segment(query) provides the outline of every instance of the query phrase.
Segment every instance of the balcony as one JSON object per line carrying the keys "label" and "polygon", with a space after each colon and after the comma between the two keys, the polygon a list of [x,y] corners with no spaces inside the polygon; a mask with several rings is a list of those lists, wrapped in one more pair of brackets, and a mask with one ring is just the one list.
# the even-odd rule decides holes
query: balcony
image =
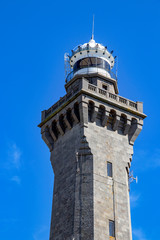
{"label": "balcony", "polygon": [[68,93],[52,106],[47,110],[44,110],[42,113],[42,122],[47,118],[53,113],[57,111],[59,108],[63,108],[63,105],[67,103],[70,100],[77,94],[85,93],[86,94],[94,94],[95,98],[97,96],[103,100],[107,100],[110,104],[118,105],[118,107],[124,107],[125,110],[125,107],[127,111],[137,111],[141,113],[143,113],[143,103],[139,102],[134,102],[125,98],[122,97],[116,94],[114,94],[106,90],[100,88],[94,85],[89,83],[87,79],[83,78],[82,79],[82,85],[77,86],[72,89],[72,91]]}
{"label": "balcony", "polygon": [[138,107],[137,109],[139,102],[134,102],[132,101],[122,97],[116,94],[110,93],[109,91],[99,88],[96,86],[92,84],[88,83],[88,87],[87,87],[90,92],[94,92],[95,94],[103,97],[112,101],[113,102],[119,103],[121,105],[125,105],[123,106],[129,107],[137,111],[138,111]]}

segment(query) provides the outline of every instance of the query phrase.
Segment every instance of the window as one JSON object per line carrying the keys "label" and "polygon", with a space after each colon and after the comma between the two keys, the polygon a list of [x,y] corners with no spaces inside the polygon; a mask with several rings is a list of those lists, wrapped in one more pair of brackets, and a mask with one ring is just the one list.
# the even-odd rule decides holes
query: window
{"label": "window", "polygon": [[108,89],[107,85],[102,85],[102,88],[106,90]]}
{"label": "window", "polygon": [[114,237],[115,237],[115,222],[110,220],[109,221],[109,236]]}
{"label": "window", "polygon": [[92,121],[92,117],[94,112],[94,103],[90,101],[89,100],[88,109],[88,120],[91,121]]}
{"label": "window", "polygon": [[80,69],[91,67],[96,67],[100,68],[105,69],[108,71],[110,71],[110,66],[108,62],[101,58],[91,57],[88,57],[81,59],[76,62],[73,67],[73,72],[75,72],[79,70]]}
{"label": "window", "polygon": [[107,162],[107,176],[112,177],[112,163],[111,162]]}

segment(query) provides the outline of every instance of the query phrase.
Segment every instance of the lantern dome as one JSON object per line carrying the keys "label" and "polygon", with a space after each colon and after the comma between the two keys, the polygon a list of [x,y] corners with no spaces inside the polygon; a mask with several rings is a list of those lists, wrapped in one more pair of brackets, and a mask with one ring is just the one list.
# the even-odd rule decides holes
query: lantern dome
{"label": "lantern dome", "polygon": [[114,74],[113,75],[111,71],[113,67],[115,62],[115,58],[112,56],[113,51],[109,52],[105,46],[101,44],[96,42],[92,37],[90,41],[87,43],[85,43],[76,47],[72,50],[72,53],[70,57],[69,55],[69,63],[70,67],[72,70],[72,76],[86,74],[98,73],[105,76],[106,77],[112,78],[116,78]]}

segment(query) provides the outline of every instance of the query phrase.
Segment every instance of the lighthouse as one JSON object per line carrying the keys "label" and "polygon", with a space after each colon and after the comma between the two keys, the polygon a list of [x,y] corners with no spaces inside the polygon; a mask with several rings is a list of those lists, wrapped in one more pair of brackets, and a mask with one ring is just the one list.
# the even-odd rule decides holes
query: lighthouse
{"label": "lighthouse", "polygon": [[93,35],[91,39],[88,43],[82,44],[73,49],[70,54],[65,55],[66,74],[65,85],[66,94],[55,103],[48,110],[43,110],[40,125],[42,138],[47,145],[50,152],[50,159],[54,174],[54,182],[52,211],[50,231],[50,240],[132,240],[129,193],[129,177],[130,169],[133,153],[133,146],[135,141],[142,129],[143,121],[146,116],[143,112],[143,103],[139,101],[135,102],[119,95],[117,80],[117,76],[113,72],[115,62],[115,58],[112,51],[108,51],[107,47],[95,41]]}

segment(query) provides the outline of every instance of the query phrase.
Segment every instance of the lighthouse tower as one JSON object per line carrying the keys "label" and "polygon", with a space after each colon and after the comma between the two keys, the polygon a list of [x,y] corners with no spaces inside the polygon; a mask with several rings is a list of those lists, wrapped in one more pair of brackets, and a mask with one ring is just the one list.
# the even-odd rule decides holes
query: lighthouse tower
{"label": "lighthouse tower", "polygon": [[105,46],[94,41],[93,37],[89,42],[79,46],[73,50],[70,56],[65,55],[65,64],[68,64],[65,88],[67,94],[47,110],[42,111],[42,119],[39,125],[43,139],[50,151],[50,158],[54,173],[54,185],[52,213],[50,231],[50,240],[130,240],[132,239],[128,181],[129,177],[129,171],[132,159],[134,142],[141,131],[143,124],[143,120],[146,116],[143,112],[143,102],[134,102],[123,97],[119,96],[116,76],[111,72],[114,65],[115,59],[112,55],[113,51],[109,52]]}

